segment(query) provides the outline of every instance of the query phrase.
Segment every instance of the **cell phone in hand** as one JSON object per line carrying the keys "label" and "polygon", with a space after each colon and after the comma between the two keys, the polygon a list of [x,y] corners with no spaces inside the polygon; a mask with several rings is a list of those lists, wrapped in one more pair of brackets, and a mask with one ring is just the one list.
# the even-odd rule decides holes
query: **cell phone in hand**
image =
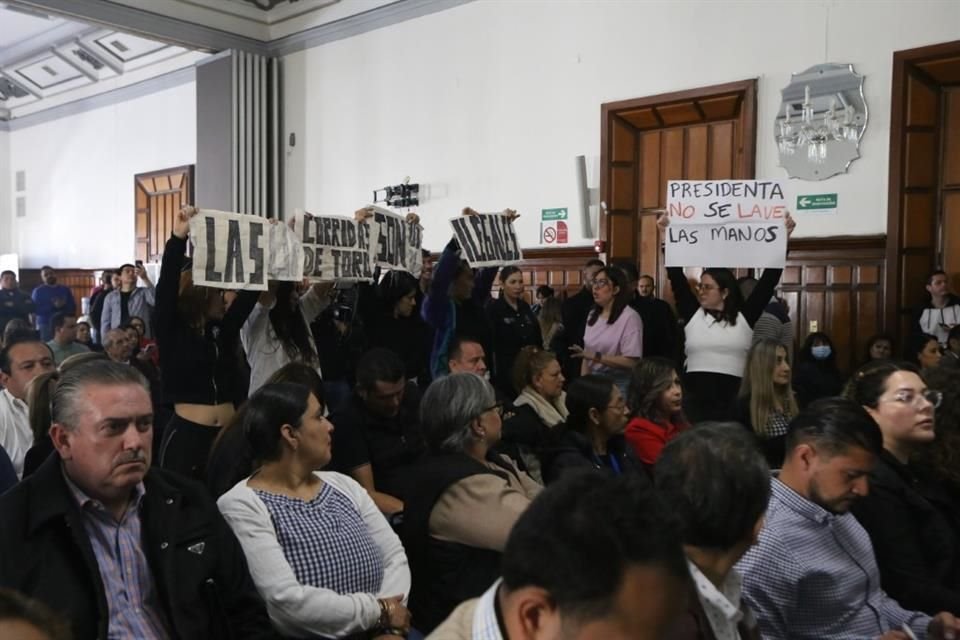
{"label": "cell phone in hand", "polygon": [[144,264],[142,260],[136,260],[135,262],[135,266],[141,269],[143,268]]}

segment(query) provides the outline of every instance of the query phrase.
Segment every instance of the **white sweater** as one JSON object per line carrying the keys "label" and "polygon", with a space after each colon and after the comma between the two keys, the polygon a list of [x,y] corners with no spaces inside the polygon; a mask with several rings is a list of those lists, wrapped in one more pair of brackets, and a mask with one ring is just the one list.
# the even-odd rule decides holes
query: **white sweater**
{"label": "white sweater", "polygon": [[686,368],[688,372],[708,372],[724,374],[739,378],[743,376],[748,352],[751,346],[753,331],[743,314],[738,314],[736,325],[731,326],[725,321],[718,321],[701,309],[697,311],[685,326],[686,346]]}
{"label": "white sweater", "polygon": [[359,593],[340,595],[332,590],[304,585],[299,583],[279,544],[269,511],[254,491],[247,486],[247,479],[240,482],[217,501],[219,509],[237,537],[244,551],[253,581],[265,603],[275,629],[282,634],[297,637],[317,635],[339,637],[373,628],[379,619],[381,611],[377,598],[402,595],[405,602],[410,590],[411,579],[407,558],[399,539],[367,493],[357,482],[345,475],[333,472],[316,472],[319,478],[344,495],[356,506],[382,556],[384,567],[383,583],[378,594]]}

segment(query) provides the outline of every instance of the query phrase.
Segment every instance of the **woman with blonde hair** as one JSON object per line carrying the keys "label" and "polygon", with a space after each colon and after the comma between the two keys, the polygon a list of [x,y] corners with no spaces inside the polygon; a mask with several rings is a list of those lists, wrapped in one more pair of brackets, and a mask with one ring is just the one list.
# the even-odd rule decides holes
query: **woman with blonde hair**
{"label": "woman with blonde hair", "polygon": [[774,340],[764,339],[754,344],[748,354],[747,363],[736,404],[736,419],[753,431],[759,442],[760,447],[772,469],[781,468],[785,455],[784,444],[789,422],[800,412],[791,387],[791,369],[786,348]]}
{"label": "woman with blonde hair", "polygon": [[538,456],[546,435],[554,428],[566,421],[568,413],[565,403],[566,397],[563,387],[565,381],[558,359],[552,352],[529,346],[521,350],[514,362],[513,380],[514,388],[518,393],[510,412],[510,417],[504,420],[500,450],[508,455],[535,480],[542,481]]}

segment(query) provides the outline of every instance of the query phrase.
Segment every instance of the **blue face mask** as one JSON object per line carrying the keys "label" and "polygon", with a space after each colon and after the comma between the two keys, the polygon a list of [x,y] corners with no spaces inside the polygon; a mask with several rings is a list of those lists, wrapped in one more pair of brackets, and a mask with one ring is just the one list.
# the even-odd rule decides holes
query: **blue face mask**
{"label": "blue face mask", "polygon": [[827,358],[831,355],[832,350],[829,345],[822,345],[818,346],[814,346],[810,349],[813,357],[818,360],[823,360]]}

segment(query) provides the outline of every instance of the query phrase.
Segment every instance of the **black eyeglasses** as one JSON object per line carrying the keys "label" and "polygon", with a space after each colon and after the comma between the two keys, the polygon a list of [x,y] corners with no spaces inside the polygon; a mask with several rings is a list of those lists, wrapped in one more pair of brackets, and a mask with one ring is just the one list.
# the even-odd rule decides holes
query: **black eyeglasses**
{"label": "black eyeglasses", "polygon": [[487,408],[486,408],[480,412],[480,416],[481,415],[490,411],[495,411],[499,417],[503,417],[504,407],[504,402],[499,402]]}

